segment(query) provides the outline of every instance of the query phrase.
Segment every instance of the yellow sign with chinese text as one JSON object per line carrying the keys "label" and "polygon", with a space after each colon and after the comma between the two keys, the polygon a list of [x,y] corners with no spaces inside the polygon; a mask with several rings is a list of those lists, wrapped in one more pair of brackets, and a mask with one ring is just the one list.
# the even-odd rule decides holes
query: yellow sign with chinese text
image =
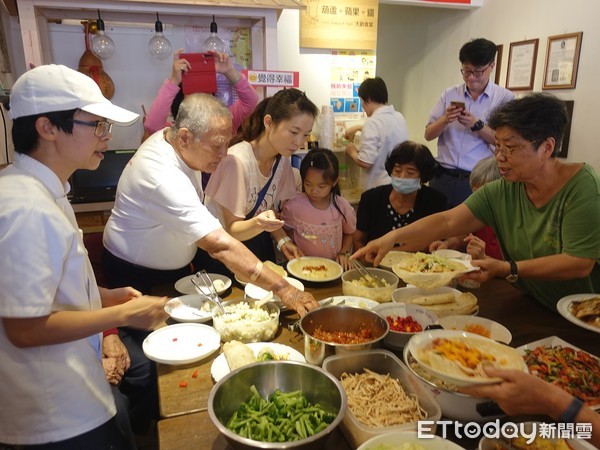
{"label": "yellow sign with chinese text", "polygon": [[375,50],[377,38],[378,6],[378,0],[304,0],[307,9],[300,11],[300,47],[307,48],[340,49]]}

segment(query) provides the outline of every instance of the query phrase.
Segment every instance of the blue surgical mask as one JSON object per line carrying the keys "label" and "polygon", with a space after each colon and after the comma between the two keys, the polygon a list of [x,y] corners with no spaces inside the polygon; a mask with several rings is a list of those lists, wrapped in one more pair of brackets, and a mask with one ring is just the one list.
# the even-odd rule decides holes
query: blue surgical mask
{"label": "blue surgical mask", "polygon": [[421,188],[420,178],[405,178],[395,177],[391,176],[391,183],[395,191],[396,191],[402,194],[409,194],[414,192]]}

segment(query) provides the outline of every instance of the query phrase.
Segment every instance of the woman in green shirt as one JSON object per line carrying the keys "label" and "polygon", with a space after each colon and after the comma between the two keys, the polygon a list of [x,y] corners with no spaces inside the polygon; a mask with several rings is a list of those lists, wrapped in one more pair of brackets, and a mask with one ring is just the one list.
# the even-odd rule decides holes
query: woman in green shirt
{"label": "woman in green shirt", "polygon": [[360,249],[353,257],[363,257],[377,265],[388,251],[397,243],[412,247],[452,236],[476,231],[487,225],[491,226],[498,238],[505,261],[490,259],[472,261],[482,270],[465,276],[481,283],[493,277],[502,276],[550,308],[555,308],[558,300],[565,295],[587,292],[600,293],[600,178],[592,167],[583,163],[567,163],[558,159],[567,120],[566,108],[563,101],[549,94],[535,93],[505,104],[492,113],[488,123],[495,131],[496,141],[494,151],[502,179],[485,185],[472,195],[462,204],[450,210],[426,217],[408,226],[391,232]]}

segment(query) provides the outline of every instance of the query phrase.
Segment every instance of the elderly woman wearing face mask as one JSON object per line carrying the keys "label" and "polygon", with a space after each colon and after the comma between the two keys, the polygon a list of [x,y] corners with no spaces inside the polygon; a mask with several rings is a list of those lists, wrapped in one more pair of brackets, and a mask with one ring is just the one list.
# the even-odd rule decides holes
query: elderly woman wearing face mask
{"label": "elderly woman wearing face mask", "polygon": [[446,197],[437,191],[424,185],[434,176],[437,169],[437,163],[429,150],[426,146],[410,141],[405,141],[394,148],[385,162],[385,168],[391,178],[391,184],[380,186],[366,191],[362,194],[357,211],[357,228],[353,238],[354,251],[366,245],[367,242],[380,237],[392,230],[405,226],[419,219],[446,209]]}

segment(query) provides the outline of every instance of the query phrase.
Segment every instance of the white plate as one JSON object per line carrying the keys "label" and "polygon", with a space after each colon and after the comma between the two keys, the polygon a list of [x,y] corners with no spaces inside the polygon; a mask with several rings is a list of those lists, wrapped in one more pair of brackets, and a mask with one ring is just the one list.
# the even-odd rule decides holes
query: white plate
{"label": "white plate", "polygon": [[445,338],[464,342],[472,348],[478,349],[494,356],[496,360],[500,359],[504,361],[503,368],[519,370],[527,372],[527,367],[520,353],[515,349],[499,343],[491,339],[474,334],[461,331],[437,330],[431,330],[416,334],[411,338],[407,344],[408,350],[422,367],[433,375],[446,382],[458,386],[467,386],[479,384],[492,384],[500,381],[500,379],[481,376],[469,376],[457,370],[447,371],[445,367],[439,366],[433,367],[431,363],[427,361],[423,358],[423,352],[429,348],[434,340],[438,338]]}
{"label": "white plate", "polygon": [[325,306],[336,306],[342,304],[346,306],[356,307],[366,309],[371,309],[375,306],[379,305],[379,303],[373,300],[366,298],[362,297],[350,296],[343,296],[339,296],[329,297],[319,301],[319,305],[327,302]]}
{"label": "white plate", "polygon": [[490,333],[490,338],[501,343],[508,344],[512,341],[512,334],[506,327],[499,323],[490,319],[468,315],[451,315],[439,318],[439,323],[444,329],[449,330],[470,331],[464,328],[474,325],[481,326]]}
{"label": "white plate", "polygon": [[[338,279],[343,274],[343,269],[341,265],[334,261],[326,258],[318,257],[305,257],[307,256],[291,260],[287,264],[287,271],[292,275],[302,280],[314,282],[326,282]],[[302,268],[304,266],[320,266],[323,265],[327,268],[326,276],[322,278],[317,278],[309,274],[303,273]]]}
{"label": "white plate", "polygon": [[433,435],[429,438],[419,438],[417,431],[397,431],[378,434],[363,442],[356,450],[369,450],[402,448],[401,445],[406,444],[408,448],[414,448],[410,444],[425,450],[463,450],[465,449],[449,440]]}
{"label": "white plate", "polygon": [[[177,297],[170,299],[165,305],[164,310],[168,313],[170,317],[179,322],[198,323],[204,323],[210,321],[212,318],[212,311],[215,306],[213,302],[209,300],[206,296],[198,294],[191,294]],[[202,307],[206,304],[208,311]]]}
{"label": "white plate", "polygon": [[[192,283],[191,280],[196,275],[194,274],[182,278],[177,281],[174,286],[177,291],[183,294],[198,294],[199,292]],[[219,280],[223,281],[224,285],[222,289],[217,290],[217,294],[222,294],[230,288],[232,283],[231,279],[223,275],[213,273],[209,273],[210,278],[214,281]],[[208,287],[204,293],[205,294],[209,294]]]}
{"label": "white plate", "polygon": [[216,351],[220,348],[220,335],[214,328],[206,325],[193,323],[184,323],[182,324],[170,325],[159,329],[151,333],[143,342],[143,350],[145,355],[150,359],[159,363],[176,365],[177,364],[186,364],[201,360]]}
{"label": "white plate", "polygon": [[[287,360],[293,361],[306,362],[304,356],[299,352],[291,347],[281,344],[270,342],[261,342],[257,343],[253,343],[245,344],[253,351],[256,357],[260,351],[265,346],[270,348],[280,357],[287,355]],[[231,371],[230,370],[226,359],[224,353],[221,353],[213,362],[211,366],[211,374],[216,383],[217,382]]]}
{"label": "white plate", "polygon": [[600,327],[596,327],[585,322],[579,319],[572,314],[570,310],[570,305],[575,301],[580,301],[599,296],[599,294],[574,294],[562,298],[557,304],[557,309],[560,314],[566,319],[576,325],[585,329],[596,332],[596,333],[600,333]]}
{"label": "white plate", "polygon": [[[580,351],[589,355],[599,360],[598,356],[589,353],[571,344],[556,336],[551,336],[549,337],[534,341],[530,343],[517,347],[517,351],[519,351],[521,355],[525,356],[526,350],[530,350],[531,351],[538,347],[555,347],[560,346],[564,348],[571,348],[577,351]],[[591,408],[598,410],[600,410],[600,402],[590,405]]]}
{"label": "white plate", "polygon": [[[245,297],[257,300],[264,298],[270,291],[267,291],[264,289],[251,283],[247,283],[244,287]],[[291,285],[301,291],[304,291],[304,286],[302,282],[290,277],[284,276],[283,278]],[[274,294],[270,301],[278,306],[282,310],[287,309],[286,305],[282,302],[280,297]]]}

